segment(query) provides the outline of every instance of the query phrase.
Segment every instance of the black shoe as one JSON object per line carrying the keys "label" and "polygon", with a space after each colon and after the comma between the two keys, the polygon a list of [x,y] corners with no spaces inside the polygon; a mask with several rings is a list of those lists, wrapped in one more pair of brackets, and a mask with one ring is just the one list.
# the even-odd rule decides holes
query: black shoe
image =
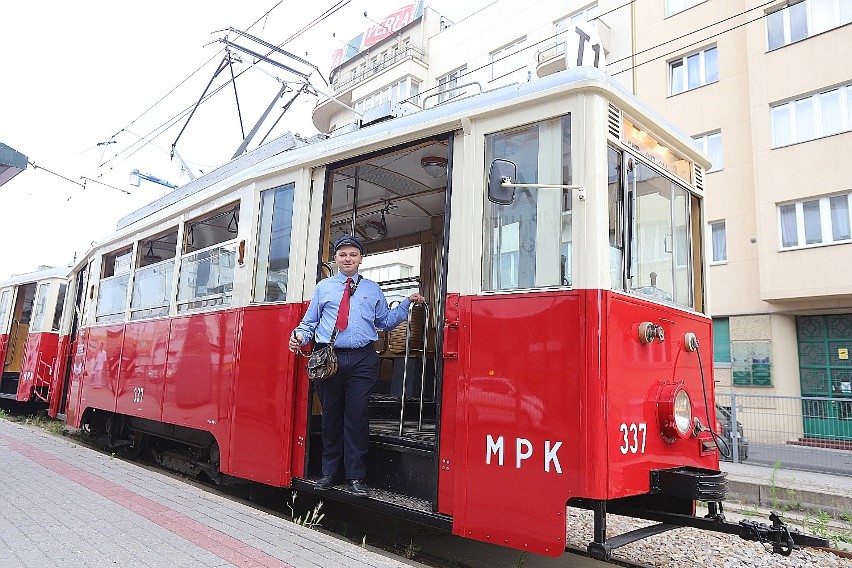
{"label": "black shoe", "polygon": [[350,492],[355,496],[364,497],[369,496],[370,492],[369,487],[361,480],[350,480],[349,483]]}
{"label": "black shoe", "polygon": [[318,490],[325,490],[329,489],[337,484],[337,478],[331,475],[327,475],[322,477],[315,482],[315,488]]}

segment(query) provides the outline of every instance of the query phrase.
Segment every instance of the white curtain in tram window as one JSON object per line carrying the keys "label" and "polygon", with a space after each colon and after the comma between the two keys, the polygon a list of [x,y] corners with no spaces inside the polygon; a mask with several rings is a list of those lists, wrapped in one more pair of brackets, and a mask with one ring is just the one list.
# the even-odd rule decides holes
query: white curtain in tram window
{"label": "white curtain in tram window", "polygon": [[721,262],[727,260],[726,243],[726,229],[725,222],[711,223],[712,233],[712,258],[713,262]]}
{"label": "white curtain in tram window", "polygon": [[849,195],[843,195],[830,198],[831,221],[832,227],[832,237],[834,241],[844,240],[852,238],[852,231],[850,231]]}
{"label": "white curtain in tram window", "polygon": [[798,246],[798,238],[796,212],[796,208],[795,204],[781,206],[779,209],[780,213],[781,234],[783,247],[791,247]]}
{"label": "white curtain in tram window", "polygon": [[803,208],[805,231],[805,236],[806,244],[814,244],[822,242],[822,232],[820,216],[820,207],[819,200],[814,200],[803,202]]}
{"label": "white curtain in tram window", "polygon": [[842,130],[842,120],[840,102],[840,89],[835,89],[820,95],[820,105],[822,128],[822,135],[825,136],[838,132]]}

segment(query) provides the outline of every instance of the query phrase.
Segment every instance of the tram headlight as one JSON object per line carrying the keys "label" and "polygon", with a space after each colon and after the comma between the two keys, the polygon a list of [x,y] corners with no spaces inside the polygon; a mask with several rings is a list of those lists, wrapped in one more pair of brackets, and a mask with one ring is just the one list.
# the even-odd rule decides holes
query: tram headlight
{"label": "tram headlight", "polygon": [[677,439],[687,439],[692,433],[692,407],[691,398],[681,383],[664,385],[658,400],[659,421],[663,435],[667,441],[673,442]]}

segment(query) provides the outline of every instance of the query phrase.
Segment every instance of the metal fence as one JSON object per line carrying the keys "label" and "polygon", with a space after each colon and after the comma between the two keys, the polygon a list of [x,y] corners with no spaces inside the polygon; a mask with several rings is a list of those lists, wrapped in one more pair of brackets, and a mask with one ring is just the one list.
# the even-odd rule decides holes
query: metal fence
{"label": "metal fence", "polygon": [[777,464],[786,469],[821,472],[852,476],[852,397],[834,398],[816,397],[772,396],[716,392],[717,422],[727,422],[725,410],[730,413],[730,424],[740,424],[742,430],[719,425],[728,443],[732,446],[729,461],[773,466]]}

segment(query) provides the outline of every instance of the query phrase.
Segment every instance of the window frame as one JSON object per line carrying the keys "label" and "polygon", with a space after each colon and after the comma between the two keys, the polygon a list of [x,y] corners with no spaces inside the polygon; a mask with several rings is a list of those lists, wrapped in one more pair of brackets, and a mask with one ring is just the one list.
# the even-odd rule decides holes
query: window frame
{"label": "window frame", "polygon": [[[844,0],[830,0],[832,4],[831,16],[832,22],[824,29],[814,31],[816,15],[815,11],[818,6],[811,0],[801,0],[799,1],[789,1],[779,6],[774,6],[766,12],[765,36],[766,44],[766,53],[771,52],[808,39],[843,26],[852,23],[852,8],[849,12],[849,21],[843,21],[842,9]],[[805,34],[802,38],[793,39],[793,24],[791,18],[791,7],[804,5],[804,14]],[[771,41],[771,24],[780,23],[781,29],[775,31],[780,31],[782,36],[782,42],[773,48]]]}
{"label": "window frame", "polygon": [[[527,68],[527,64],[508,70],[503,69],[503,66],[511,65],[515,60],[516,56],[520,61],[526,49],[523,44],[527,42],[527,36],[525,35],[516,39],[489,53],[489,81],[494,81],[503,79]],[[498,63],[502,71],[499,75],[495,73],[495,63]]]}
{"label": "window frame", "polygon": [[465,76],[467,72],[467,65],[465,64],[443,75],[436,78],[438,104],[451,100],[460,96],[464,95],[466,91],[459,92],[459,80]]}
{"label": "window frame", "polygon": [[[680,57],[669,60],[667,64],[668,72],[668,82],[669,96],[675,96],[679,94],[695,90],[699,88],[719,82],[719,65],[718,46],[712,45],[699,50],[690,52]],[[699,58],[699,81],[697,85],[693,87],[689,87],[689,58],[697,55]],[[712,81],[707,79],[707,53],[712,51],[715,52],[716,64],[716,77]],[[675,65],[679,65],[681,69],[681,78],[682,84],[680,89],[675,92],[674,87],[675,80],[674,75]]]}
{"label": "window frame", "polygon": [[[718,265],[727,264],[728,260],[727,247],[727,234],[726,221],[723,219],[708,223],[710,235],[709,241],[710,245],[710,257],[711,255],[710,265]],[[716,251],[715,242],[716,228],[721,226],[721,231],[724,241],[723,258],[719,259],[715,258]]]}
{"label": "window frame", "polygon": [[703,3],[708,0],[683,0],[683,7],[677,8],[672,8],[671,5],[676,0],[665,0],[665,17],[667,18],[673,16],[689,9],[695,6]]}
{"label": "window frame", "polygon": [[[776,213],[778,226],[779,246],[779,251],[784,251],[852,243],[852,235],[848,238],[834,239],[834,229],[831,205],[831,200],[838,197],[845,196],[847,200],[847,215],[846,222],[848,227],[852,226],[852,192],[804,198],[796,201],[786,202],[776,204]],[[819,202],[819,227],[822,239],[818,242],[808,243],[805,214],[805,203]],[[782,216],[782,209],[790,207],[794,206],[796,226],[796,244],[787,246],[784,245],[784,220]]]}
{"label": "window frame", "polygon": [[[801,95],[770,105],[770,149],[776,149],[824,138],[852,131],[852,82]],[[827,96],[837,91],[839,120],[842,126],[838,129],[828,132],[824,132],[825,119],[823,115],[823,102]],[[807,125],[813,134],[808,137],[800,137],[799,133],[805,126],[799,124],[801,110],[806,102],[810,103],[810,124]],[[786,132],[779,130],[786,117]],[[787,134],[782,141],[778,139],[782,134]]]}
{"label": "window frame", "polygon": [[[711,157],[712,164],[711,169],[706,170],[705,173],[713,173],[724,169],[724,147],[722,137],[721,129],[692,137],[698,148]],[[712,160],[711,143],[711,139],[718,139],[718,150],[719,158],[718,163]]]}

